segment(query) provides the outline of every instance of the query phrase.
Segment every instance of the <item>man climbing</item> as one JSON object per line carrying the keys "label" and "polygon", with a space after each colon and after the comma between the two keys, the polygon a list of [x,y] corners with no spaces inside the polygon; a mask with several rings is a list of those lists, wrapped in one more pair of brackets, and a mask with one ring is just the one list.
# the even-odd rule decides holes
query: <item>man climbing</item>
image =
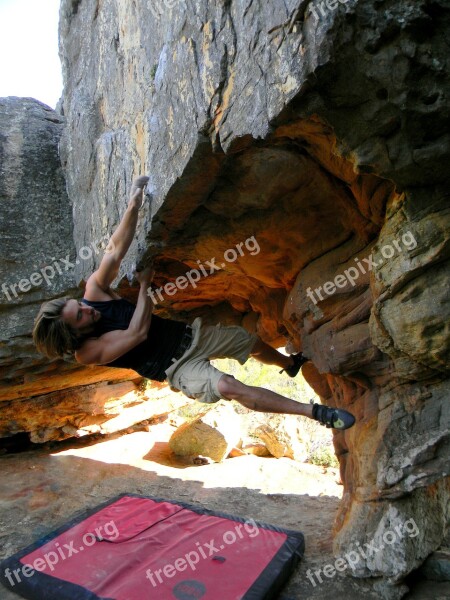
{"label": "man climbing", "polygon": [[213,403],[222,398],[235,400],[244,406],[255,411],[301,415],[314,419],[324,425],[338,429],[347,429],[355,423],[354,416],[344,410],[317,404],[303,404],[263,388],[248,386],[210,365],[210,358],[234,358],[242,364],[251,356],[263,363],[278,366],[291,377],[295,377],[302,366],[308,359],[301,354],[286,356],[264,343],[257,335],[248,333],[243,327],[204,326],[199,317],[190,325],[152,315],[154,305],[148,292],[154,274],[153,269],[147,268],[135,274],[140,287],[136,305],[120,297],[110,286],[118,274],[120,265],[129,248],[134,236],[148,178],[140,177],[133,182],[128,207],[110,242],[111,251],[105,254],[98,269],[87,279],[83,300],[63,298],[50,301],[43,304],[35,321],[33,339],[38,351],[50,358],[72,356],[82,365],[103,365],[132,369],[144,377],[158,381],[168,381],[172,388],[181,391],[187,396],[202,402]]}

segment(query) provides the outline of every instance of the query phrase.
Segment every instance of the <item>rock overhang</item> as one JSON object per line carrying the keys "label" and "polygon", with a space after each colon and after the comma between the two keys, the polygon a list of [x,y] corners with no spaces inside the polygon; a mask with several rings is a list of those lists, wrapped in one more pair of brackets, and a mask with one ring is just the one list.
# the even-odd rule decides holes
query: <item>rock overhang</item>
{"label": "rock overhang", "polygon": [[[253,314],[253,322],[259,317],[259,333],[271,343],[284,345],[287,331],[283,322],[284,304],[301,271],[320,257],[343,246],[348,248],[349,256],[370,246],[376,238],[383,224],[386,205],[400,198],[393,183],[375,175],[358,172],[351,160],[338,155],[336,139],[330,126],[315,118],[279,126],[266,140],[236,140],[233,148],[226,153],[214,149],[207,139],[202,139],[199,148],[152,218],[151,227],[146,239],[147,249],[141,257],[141,263],[154,262],[157,272],[153,295],[163,313],[180,319],[194,309],[200,315],[203,307],[211,314],[211,307],[221,305],[216,318],[225,318],[224,303],[229,305],[229,318]],[[368,277],[361,277],[360,285],[368,286]],[[182,278],[193,271],[187,283]]]}

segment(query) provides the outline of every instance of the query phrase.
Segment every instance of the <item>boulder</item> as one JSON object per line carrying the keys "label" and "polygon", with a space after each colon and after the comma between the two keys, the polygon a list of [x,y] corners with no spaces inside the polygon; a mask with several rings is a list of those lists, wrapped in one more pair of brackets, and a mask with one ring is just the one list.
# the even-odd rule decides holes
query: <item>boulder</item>
{"label": "boulder", "polygon": [[221,401],[191,421],[183,424],[173,433],[169,441],[169,446],[174,453],[181,456],[199,456],[208,457],[216,462],[220,462],[226,458],[234,447],[238,446],[241,436],[240,419],[231,404],[225,401]]}
{"label": "boulder", "polygon": [[305,445],[301,440],[298,425],[295,420],[289,419],[284,419],[279,422],[277,426],[273,427],[266,424],[260,425],[254,432],[257,437],[259,437],[271,455],[277,458],[287,457],[300,462],[305,462],[307,458],[307,450]]}
{"label": "boulder", "polygon": [[245,444],[242,448],[243,452],[247,454],[250,454],[261,457],[267,457],[272,456],[267,447],[263,444]]}

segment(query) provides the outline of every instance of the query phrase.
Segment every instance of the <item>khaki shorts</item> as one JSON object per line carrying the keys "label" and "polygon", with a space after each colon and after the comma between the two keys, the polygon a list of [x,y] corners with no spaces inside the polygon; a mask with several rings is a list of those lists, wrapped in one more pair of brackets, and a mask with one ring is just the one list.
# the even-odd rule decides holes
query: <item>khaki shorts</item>
{"label": "khaki shorts", "polygon": [[166,371],[167,379],[172,389],[183,392],[188,397],[206,403],[214,403],[221,399],[217,386],[220,379],[224,374],[210,364],[209,360],[220,358],[232,358],[244,365],[259,336],[251,334],[239,326],[202,326],[201,318],[196,318],[192,324],[193,332],[193,340],[191,345],[185,353]]}

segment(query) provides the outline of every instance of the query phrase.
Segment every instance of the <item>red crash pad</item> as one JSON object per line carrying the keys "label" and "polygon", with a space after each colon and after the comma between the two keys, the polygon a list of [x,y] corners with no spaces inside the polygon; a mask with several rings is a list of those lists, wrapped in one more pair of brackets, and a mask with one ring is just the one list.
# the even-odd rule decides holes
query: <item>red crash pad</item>
{"label": "red crash pad", "polygon": [[0,577],[3,584],[26,598],[37,600],[141,600],[146,597],[161,600],[220,600],[252,600],[274,598],[304,552],[304,536],[299,532],[285,530],[265,524],[215,512],[190,505],[130,494],[122,496],[80,517],[2,563]]}

